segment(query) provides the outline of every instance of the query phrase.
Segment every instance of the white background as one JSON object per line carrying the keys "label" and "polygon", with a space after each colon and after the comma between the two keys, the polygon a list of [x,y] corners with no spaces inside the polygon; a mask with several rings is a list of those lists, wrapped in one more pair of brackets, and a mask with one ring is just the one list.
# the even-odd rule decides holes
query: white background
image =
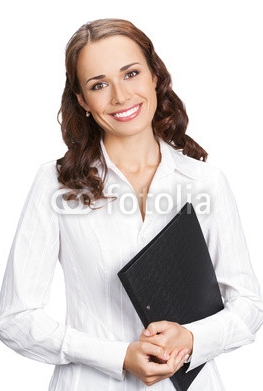
{"label": "white background", "polygon": [[[90,20],[107,17],[117,17],[131,20],[151,38],[159,55],[163,59],[172,75],[174,89],[185,103],[190,119],[188,133],[209,151],[209,161],[218,166],[226,173],[236,197],[254,268],[262,288],[263,284],[262,246],[262,140],[261,134],[263,129],[262,110],[263,73],[262,46],[263,29],[261,1],[209,0],[134,1],[115,0],[101,1],[62,0],[30,1],[9,0],[0,6],[0,41],[1,114],[0,118],[1,134],[1,193],[1,246],[0,279],[2,279],[9,250],[24,200],[40,164],[61,157],[65,151],[56,117],[64,84],[64,50],[67,41],[80,25]],[[263,330],[260,330],[255,343],[219,357],[217,363],[227,390],[242,391],[253,388],[257,390],[262,382],[262,363],[260,355],[263,345]],[[0,344],[0,389],[4,391],[47,391],[49,380],[53,367],[26,359]],[[64,306],[63,299],[63,281],[58,268],[53,286],[52,301],[48,309],[56,318],[63,319]]]}

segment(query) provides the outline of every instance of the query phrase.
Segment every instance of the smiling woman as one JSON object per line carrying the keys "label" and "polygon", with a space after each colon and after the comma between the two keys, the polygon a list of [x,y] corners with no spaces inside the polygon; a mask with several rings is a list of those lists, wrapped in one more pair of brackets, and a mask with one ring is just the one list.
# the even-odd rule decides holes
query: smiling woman
{"label": "smiling woman", "polygon": [[[207,153],[193,140],[186,133],[188,118],[183,103],[171,88],[171,77],[164,64],[155,51],[152,43],[147,36],[130,22],[119,19],[102,19],[82,26],[73,36],[68,44],[66,52],[66,61],[67,79],[60,112],[62,119],[61,126],[63,138],[69,149],[63,159],[59,160],[58,165],[60,182],[70,188],[89,187],[95,200],[103,197],[104,176],[100,177],[94,169],[94,162],[99,159],[106,177],[107,171],[101,147],[102,136],[109,152],[109,135],[115,140],[114,151],[118,151],[117,155],[118,163],[111,154],[111,157],[118,168],[126,159],[119,154],[125,150],[120,143],[129,142],[127,147],[135,149],[140,157],[138,146],[143,146],[143,140],[149,147],[149,140],[145,137],[147,132],[156,148],[156,141],[159,137],[176,148],[182,149],[183,153],[195,158],[206,160]],[[142,192],[142,187],[147,189],[160,159],[160,154],[157,159],[155,155],[145,167],[144,172],[148,172],[147,180],[140,184],[137,194]],[[119,136],[136,136],[133,147],[130,138]],[[128,169],[132,167],[134,160],[127,162]],[[88,205],[91,200],[87,194],[85,201]]]}
{"label": "smiling woman", "polygon": [[[145,390],[145,384],[156,391],[173,391],[174,387],[169,378],[182,367],[189,372],[202,364],[206,364],[190,386],[189,391],[223,391],[223,386],[214,362],[215,357],[254,340],[256,332],[263,322],[263,307],[258,284],[252,269],[235,201],[226,179],[220,170],[205,163],[207,153],[186,134],[188,119],[184,105],[172,89],[170,75],[147,36],[128,21],[116,19],[104,19],[85,24],[70,39],[66,52],[66,82],[60,110],[62,134],[68,149],[63,158],[44,165],[39,170],[24,207],[10,254],[0,298],[0,337],[5,344],[29,358],[56,365],[48,391],[85,391],[89,390],[134,391]],[[145,331],[132,305],[117,276],[119,270],[159,233],[189,199],[193,203],[209,250],[224,302],[224,309],[209,317],[184,325],[166,320],[151,323]],[[66,286],[67,316],[64,324],[51,318],[45,310],[56,265],[58,258],[62,266]],[[203,196],[207,202],[204,209]]]}

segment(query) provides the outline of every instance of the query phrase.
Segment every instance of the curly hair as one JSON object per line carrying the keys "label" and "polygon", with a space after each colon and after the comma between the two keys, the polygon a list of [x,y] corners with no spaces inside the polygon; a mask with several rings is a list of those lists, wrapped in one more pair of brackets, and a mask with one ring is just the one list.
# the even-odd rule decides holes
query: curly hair
{"label": "curly hair", "polygon": [[[62,98],[61,107],[58,114],[63,139],[68,148],[63,158],[57,160],[58,179],[61,184],[70,189],[88,189],[88,193],[84,194],[84,203],[90,205],[92,199],[104,198],[103,191],[107,168],[102,152],[100,142],[105,131],[94,121],[92,115],[87,118],[85,110],[80,106],[76,95],[82,93],[77,74],[77,62],[80,51],[90,42],[94,42],[111,36],[120,35],[130,38],[140,47],[145,57],[150,70],[157,78],[156,92],[157,96],[157,108],[152,123],[153,130],[155,137],[163,140],[175,148],[182,150],[183,154],[199,160],[206,160],[208,153],[186,134],[188,122],[188,117],[183,103],[173,90],[171,84],[171,77],[166,67],[157,54],[151,41],[144,33],[130,22],[122,19],[101,19],[82,25],[67,43],[65,61],[66,69],[66,82]],[[96,162],[101,162],[103,169],[102,177],[98,175],[98,171],[95,165]]]}

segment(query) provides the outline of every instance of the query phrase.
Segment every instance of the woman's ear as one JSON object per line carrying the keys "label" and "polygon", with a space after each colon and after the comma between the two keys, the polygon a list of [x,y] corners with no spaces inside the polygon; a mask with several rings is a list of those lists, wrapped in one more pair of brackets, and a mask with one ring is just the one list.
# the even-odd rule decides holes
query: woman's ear
{"label": "woman's ear", "polygon": [[84,97],[80,94],[76,94],[76,95],[78,102],[87,112],[90,111],[89,108],[89,106],[88,106],[83,98]]}

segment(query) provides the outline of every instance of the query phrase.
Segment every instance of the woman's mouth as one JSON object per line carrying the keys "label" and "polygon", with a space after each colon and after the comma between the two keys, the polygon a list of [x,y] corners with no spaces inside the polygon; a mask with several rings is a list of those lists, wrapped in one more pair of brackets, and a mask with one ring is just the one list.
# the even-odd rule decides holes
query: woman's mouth
{"label": "woman's mouth", "polygon": [[118,111],[110,114],[112,117],[118,121],[123,122],[131,120],[138,116],[140,112],[142,104],[138,104],[138,105],[131,107],[125,110]]}

